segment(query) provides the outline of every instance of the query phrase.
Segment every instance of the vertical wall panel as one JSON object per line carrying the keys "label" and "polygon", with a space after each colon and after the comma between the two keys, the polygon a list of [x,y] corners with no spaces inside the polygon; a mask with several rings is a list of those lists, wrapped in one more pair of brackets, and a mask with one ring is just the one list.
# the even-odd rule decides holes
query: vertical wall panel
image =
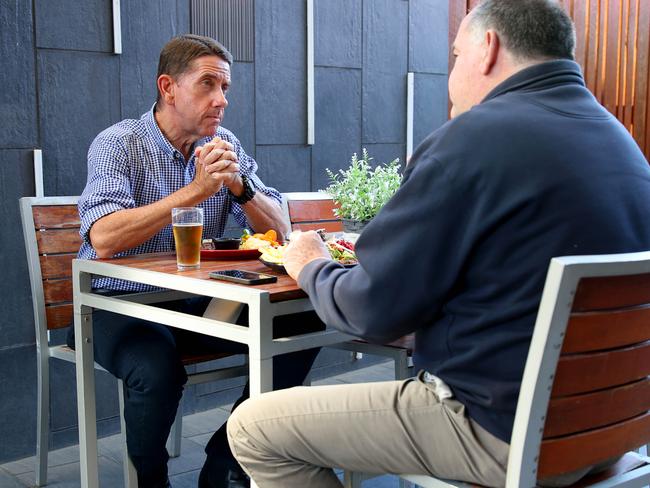
{"label": "vertical wall panel", "polygon": [[36,105],[33,46],[32,17],[31,3],[23,0],[4,1],[0,13],[0,57],[2,59],[0,73],[0,144],[0,148],[14,148],[35,146],[37,144]]}
{"label": "vertical wall panel", "polygon": [[444,124],[447,120],[447,76],[415,73],[415,98],[419,101],[414,107],[414,128],[413,147],[414,149],[432,132]]}
{"label": "vertical wall panel", "polygon": [[258,145],[257,150],[257,161],[260,168],[259,175],[265,183],[281,192],[286,192],[305,191],[305,189],[310,187],[310,170],[311,148],[304,146],[282,145]]}
{"label": "vertical wall panel", "polygon": [[360,154],[361,144],[361,71],[356,69],[326,68],[316,68],[315,90],[316,94],[316,142],[312,150],[311,189],[323,189],[330,183],[325,169],[328,168],[334,172],[349,166],[352,153]]}
{"label": "vertical wall panel", "polygon": [[[21,196],[33,194],[34,188],[32,160],[30,150],[13,150],[1,149],[0,154],[0,193],[3,199],[3,218],[5,231],[0,233],[0,268],[2,275],[0,282],[0,296],[2,300],[0,319],[0,350],[16,344],[29,344],[34,342],[34,330],[28,270],[24,251],[18,200]],[[2,458],[2,447],[0,447],[0,461]]]}
{"label": "vertical wall panel", "polygon": [[633,123],[633,132],[643,151],[645,151],[646,158],[650,159],[650,64],[649,60],[650,56],[650,2],[642,0],[637,4],[639,8],[638,35],[636,42],[637,56],[636,60],[637,64],[635,85],[635,99]]}
{"label": "vertical wall panel", "polygon": [[315,0],[314,5],[315,43],[315,64],[321,66],[328,66],[362,68],[362,0]]}
{"label": "vertical wall panel", "polygon": [[0,424],[0,438],[4,440],[0,444],[0,460],[7,460],[16,459],[24,453],[25,445],[35,445],[36,427],[36,366],[35,347],[22,345],[11,348],[0,349],[0,392],[2,415],[3,420]]}
{"label": "vertical wall panel", "polygon": [[448,0],[411,0],[409,8],[409,64],[408,71],[426,73],[447,73],[449,58],[448,35],[448,12],[449,4]]}
{"label": "vertical wall panel", "polygon": [[255,79],[256,85],[256,144],[305,144],[307,132],[306,115],[306,3],[302,0],[267,0],[256,3],[255,15],[256,49]]}
{"label": "vertical wall panel", "polygon": [[36,40],[38,48],[63,49],[69,49],[89,51],[113,52],[112,2],[107,0],[59,0],[55,1],[45,0],[35,0],[36,28]]}
{"label": "vertical wall panel", "polygon": [[235,62],[232,68],[231,79],[232,83],[227,95],[228,103],[225,113],[225,117],[222,125],[233,132],[240,141],[244,149],[250,156],[254,157],[256,152],[254,131],[255,127],[255,98],[254,63]]}
{"label": "vertical wall panel", "polygon": [[364,0],[364,42],[363,57],[364,61],[363,82],[362,143],[403,143],[405,139],[406,123],[406,76],[407,70],[408,34],[406,29],[396,29],[396,25],[408,25],[408,3],[400,0]]}
{"label": "vertical wall panel", "polygon": [[90,144],[97,134],[120,119],[118,56],[68,51],[39,51],[38,66],[41,94],[39,104],[43,154],[43,167],[45,195],[79,195],[84,188],[87,169],[87,152]]}
{"label": "vertical wall panel", "polygon": [[397,158],[398,158],[400,163],[404,168],[406,148],[405,144],[364,144],[364,146],[368,151],[369,155],[373,158],[371,164],[375,166],[388,163]]}

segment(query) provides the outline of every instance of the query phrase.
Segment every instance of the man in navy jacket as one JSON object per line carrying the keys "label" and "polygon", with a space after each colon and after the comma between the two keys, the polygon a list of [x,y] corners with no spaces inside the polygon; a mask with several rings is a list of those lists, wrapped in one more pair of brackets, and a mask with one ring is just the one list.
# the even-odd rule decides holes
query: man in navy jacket
{"label": "man in navy jacket", "polygon": [[453,119],[432,134],[416,149],[397,194],[365,229],[356,246],[360,265],[348,270],[330,260],[322,243],[313,232],[293,236],[286,255],[285,267],[309,295],[320,318],[333,327],[374,342],[386,342],[416,331],[415,366],[422,374],[405,381],[292,390],[270,394],[242,405],[228,423],[229,440],[238,460],[260,487],[341,486],[329,466],[365,472],[404,472],[464,480],[488,486],[502,486],[519,388],[549,261],[553,256],[641,251],[650,249],[650,168],[628,131],[586,90],[579,66],[573,60],[575,38],[572,21],[557,3],[550,0],[485,0],[464,19],[453,47],[456,63],[449,80]]}

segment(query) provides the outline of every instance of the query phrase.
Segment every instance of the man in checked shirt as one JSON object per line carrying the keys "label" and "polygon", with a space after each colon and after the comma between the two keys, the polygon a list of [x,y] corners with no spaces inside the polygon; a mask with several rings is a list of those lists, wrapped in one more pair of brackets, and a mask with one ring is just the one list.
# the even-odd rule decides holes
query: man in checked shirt
{"label": "man in checked shirt", "polygon": [[[276,190],[265,186],[256,174],[257,163],[245,153],[236,137],[220,125],[227,105],[226,95],[231,82],[230,71],[232,56],[222,45],[210,38],[185,34],[173,39],[161,51],[157,78],[158,98],[153,107],[138,120],[123,120],[97,135],[88,152],[88,181],[79,201],[82,243],[78,257],[88,259],[174,250],[170,209],[183,206],[198,206],[204,208],[204,233],[208,236],[222,236],[229,212],[241,226],[263,232],[273,227],[282,235],[288,230],[281,213],[281,196]],[[165,445],[187,377],[179,355],[183,352],[247,352],[242,345],[103,311],[95,311],[93,315],[94,353],[99,364],[124,382],[126,389],[124,413],[126,422],[128,452],[137,470],[139,488],[170,487],[167,472],[168,455]],[[229,450],[224,426],[215,433],[206,448],[207,459],[198,480],[201,488],[241,486],[243,474]],[[319,351],[315,349],[281,356],[274,359],[274,387],[278,389],[301,385]],[[273,333],[283,335],[320,329],[324,326],[312,312],[276,318]],[[105,278],[94,280],[93,285],[100,293],[113,294],[148,291],[152,287]],[[165,308],[202,315],[210,299],[192,299],[161,304]],[[67,344],[74,346],[73,330],[71,326]],[[247,386],[235,407],[249,395]],[[246,308],[238,323],[247,324]]]}

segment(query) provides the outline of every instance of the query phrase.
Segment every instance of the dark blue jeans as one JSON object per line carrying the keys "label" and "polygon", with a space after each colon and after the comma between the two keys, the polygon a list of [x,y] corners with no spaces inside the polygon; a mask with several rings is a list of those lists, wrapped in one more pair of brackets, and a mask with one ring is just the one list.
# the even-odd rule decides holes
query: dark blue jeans
{"label": "dark blue jeans", "polygon": [[[139,487],[158,486],[167,476],[168,455],[165,446],[187,378],[180,354],[188,352],[195,354],[218,352],[246,353],[248,348],[244,345],[109,312],[97,310],[93,314],[94,353],[95,361],[115,376],[123,380],[125,387],[125,403],[124,410],[128,450],[138,474]],[[274,357],[273,373],[274,389],[281,389],[302,384],[312,365],[319,348]],[[324,329],[324,325],[312,311],[274,318],[274,336],[280,337]],[[236,463],[227,443],[224,424],[215,434],[206,447],[207,456],[221,458],[227,466]],[[156,306],[194,315],[202,315],[209,302],[209,297],[161,303]],[[236,321],[243,326],[248,323],[247,308]],[[70,347],[74,347],[74,329],[70,326],[67,343]],[[247,384],[241,398],[236,402],[235,407],[249,396]]]}

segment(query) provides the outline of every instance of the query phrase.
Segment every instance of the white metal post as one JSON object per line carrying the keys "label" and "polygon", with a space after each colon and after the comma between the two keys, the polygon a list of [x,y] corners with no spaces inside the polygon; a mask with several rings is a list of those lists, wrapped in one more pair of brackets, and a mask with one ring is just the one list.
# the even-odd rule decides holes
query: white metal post
{"label": "white metal post", "polygon": [[249,347],[249,366],[250,370],[249,381],[250,381],[249,390],[251,398],[265,392],[273,389],[273,363],[271,353],[272,349],[273,325],[273,317],[271,313],[268,295],[260,295],[254,300],[249,303],[249,331],[251,335]]}
{"label": "white metal post", "polygon": [[92,318],[92,310],[80,303],[80,293],[89,292],[91,287],[91,279],[89,274],[77,272],[77,262],[73,260],[73,283],[75,342],[78,414],[81,484],[81,488],[98,488],[98,461],[94,378],[94,364]]}
{"label": "white metal post", "polygon": [[315,142],[315,103],[314,80],[314,0],[307,0],[307,145],[313,145]]}
{"label": "white metal post", "polygon": [[112,0],[113,26],[113,50],[114,54],[121,54],[122,52],[121,24],[120,0]]}
{"label": "white metal post", "polygon": [[407,115],[406,126],[407,130],[406,139],[406,162],[408,163],[413,151],[413,142],[414,120],[414,73],[410,71],[407,75]]}
{"label": "white metal post", "polygon": [[33,152],[34,176],[35,186],[35,197],[44,197],[43,167],[42,164],[42,149],[34,149]]}

